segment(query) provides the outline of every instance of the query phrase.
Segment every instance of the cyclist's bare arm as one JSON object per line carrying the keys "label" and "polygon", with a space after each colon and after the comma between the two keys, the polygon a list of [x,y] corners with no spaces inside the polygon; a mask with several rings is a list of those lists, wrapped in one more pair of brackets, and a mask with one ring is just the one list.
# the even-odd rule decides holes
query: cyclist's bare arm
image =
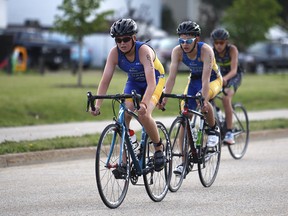
{"label": "cyclist's bare arm", "polygon": [[[154,66],[153,59],[155,59],[155,54],[153,50],[148,46],[146,45],[142,45],[139,50],[139,59],[142,64],[144,68],[145,75],[147,83],[147,87],[142,99],[142,102],[148,106],[149,108],[150,101],[154,92],[156,87],[155,70]],[[145,105],[144,107],[142,103],[139,111],[140,115],[145,109]],[[144,108],[142,111],[141,107]]]}
{"label": "cyclist's bare arm", "polygon": [[211,73],[213,66],[214,54],[212,48],[205,44],[201,47],[201,59],[203,62],[202,81],[202,94],[205,99],[204,103],[203,112],[207,112],[209,110],[205,110],[206,108],[206,106],[210,98],[209,97],[209,85],[210,81]]}
{"label": "cyclist's bare arm", "polygon": [[[100,81],[99,86],[97,91],[97,95],[105,95],[107,91],[114,73],[116,65],[117,65],[118,61],[118,55],[117,48],[115,47],[113,48],[112,48],[108,56],[107,60],[102,77]],[[91,112],[92,115],[99,115],[100,113],[99,111],[103,101],[103,99],[97,99],[95,103],[95,106],[96,110]]]}
{"label": "cyclist's bare arm", "polygon": [[[179,64],[182,60],[182,52],[183,52],[179,44],[178,46],[174,47],[173,51],[172,49],[171,59],[171,63],[169,69],[169,75],[166,82],[164,92],[168,94],[170,94],[172,91],[175,84],[175,82],[178,70]],[[167,98],[163,98],[161,105],[164,107],[165,106],[167,102]]]}
{"label": "cyclist's bare arm", "polygon": [[237,73],[238,65],[238,50],[236,46],[235,45],[231,45],[230,50],[231,64],[231,68],[229,72],[223,77],[223,82],[224,87],[227,83],[227,81],[234,77]]}

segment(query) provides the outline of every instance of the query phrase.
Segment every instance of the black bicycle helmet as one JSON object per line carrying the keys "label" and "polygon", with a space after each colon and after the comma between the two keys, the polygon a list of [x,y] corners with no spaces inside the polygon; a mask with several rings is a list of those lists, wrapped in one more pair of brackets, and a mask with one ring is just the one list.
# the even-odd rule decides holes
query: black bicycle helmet
{"label": "black bicycle helmet", "polygon": [[222,28],[218,28],[218,29],[213,30],[211,34],[211,38],[214,40],[226,40],[230,37],[229,33],[226,29]]}
{"label": "black bicycle helmet", "polygon": [[137,33],[137,26],[136,22],[132,19],[121,19],[115,22],[114,22],[110,29],[110,34],[112,38],[119,36],[130,35],[130,36]]}
{"label": "black bicycle helmet", "polygon": [[201,28],[200,27],[196,22],[189,21],[185,21],[180,24],[179,25],[177,29],[177,33],[178,35],[185,34],[190,34],[194,36],[200,36],[201,32]]}

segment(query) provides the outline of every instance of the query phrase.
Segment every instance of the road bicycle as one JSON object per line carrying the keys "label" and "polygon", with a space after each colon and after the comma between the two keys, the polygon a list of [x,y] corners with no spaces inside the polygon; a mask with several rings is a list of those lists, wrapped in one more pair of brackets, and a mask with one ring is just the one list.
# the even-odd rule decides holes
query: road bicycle
{"label": "road bicycle", "polygon": [[[146,191],[151,199],[156,202],[163,200],[167,193],[171,177],[172,168],[171,167],[171,151],[169,135],[165,126],[161,122],[156,121],[157,127],[164,147],[165,165],[161,171],[154,171],[154,148],[153,144],[139,120],[137,114],[126,107],[125,103],[125,99],[132,98],[136,109],[139,110],[139,102],[141,98],[134,90],[131,94],[99,95],[93,96],[91,92],[87,92],[87,112],[90,108],[95,111],[94,103],[96,99],[112,99],[113,121],[115,122],[106,126],[101,135],[96,149],[95,170],[97,187],[101,198],[105,205],[110,208],[116,208],[120,206],[124,200],[128,190],[129,181],[134,185],[143,185],[143,182],[140,183],[139,176],[143,175],[143,179]],[[129,129],[125,122],[125,116],[128,115],[132,117],[130,125],[134,130],[138,129],[138,137],[141,137],[139,154],[135,154],[132,147],[132,141],[129,135]]]}
{"label": "road bicycle", "polygon": [[[171,179],[169,186],[169,191],[175,192],[179,189],[184,179],[189,172],[198,170],[198,174],[201,182],[204,187],[210,187],[216,179],[220,163],[221,151],[220,137],[216,146],[212,148],[206,146],[209,127],[203,114],[197,110],[188,109],[188,99],[195,99],[199,101],[201,108],[203,104],[204,99],[200,93],[194,96],[183,94],[167,94],[163,93],[162,97],[174,98],[178,99],[179,105],[179,115],[175,118],[170,127],[169,134],[171,143],[172,159],[172,169],[174,170],[178,165],[183,164],[183,171],[181,174],[172,172]],[[193,170],[194,164],[197,164],[197,168]],[[184,100],[184,105],[183,110],[181,105]],[[192,120],[188,117],[193,114]],[[220,136],[220,132],[216,135]]]}
{"label": "road bicycle", "polygon": [[241,103],[237,102],[232,104],[233,112],[232,125],[232,133],[234,134],[235,144],[229,145],[231,144],[226,144],[223,140],[227,131],[226,121],[225,116],[225,112],[222,112],[221,108],[216,103],[216,99],[221,101],[221,104],[223,99],[223,94],[225,94],[222,89],[222,91],[211,101],[212,107],[213,105],[215,115],[219,125],[220,125],[221,136],[222,144],[228,146],[228,149],[231,155],[234,159],[241,159],[245,154],[246,153],[249,142],[249,131],[250,133],[249,125],[249,121],[247,112],[245,108]]}

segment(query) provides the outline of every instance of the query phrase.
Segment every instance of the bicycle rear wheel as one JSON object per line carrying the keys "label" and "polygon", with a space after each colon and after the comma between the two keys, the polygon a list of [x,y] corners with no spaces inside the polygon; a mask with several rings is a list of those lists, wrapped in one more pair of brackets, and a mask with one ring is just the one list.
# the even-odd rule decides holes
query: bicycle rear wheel
{"label": "bicycle rear wheel", "polygon": [[95,170],[97,187],[101,198],[105,205],[110,208],[116,208],[120,206],[124,199],[126,195],[128,190],[129,180],[130,161],[129,154],[125,144],[124,146],[123,155],[122,153],[123,159],[126,163],[121,165],[123,171],[119,173],[114,172],[120,167],[119,161],[120,153],[120,147],[122,140],[119,127],[117,124],[109,124],[103,131],[100,137],[96,152]]}
{"label": "bicycle rear wheel", "polygon": [[[171,149],[169,136],[167,131],[165,127],[162,123],[157,121],[156,123],[164,148],[164,153],[166,160],[165,166],[164,167],[161,171],[157,172],[153,169],[151,169],[148,173],[143,175],[144,182],[147,193],[152,200],[156,202],[163,200],[166,195],[168,191],[168,187],[170,182],[171,176]],[[145,156],[146,164],[146,168],[150,166],[153,168],[154,154],[155,150],[152,141],[147,136],[146,143]]]}
{"label": "bicycle rear wheel", "polygon": [[[205,126],[202,136],[202,145],[200,153],[200,159],[198,162],[198,171],[199,177],[201,182],[204,187],[210,187],[214,182],[216,178],[219,169],[221,154],[221,136],[219,131],[219,140],[216,146],[212,148],[208,148],[206,145],[208,136],[206,132],[209,126]],[[217,120],[216,122],[218,129],[219,127]]]}
{"label": "bicycle rear wheel", "polygon": [[231,155],[234,159],[241,159],[245,154],[248,146],[249,140],[249,122],[247,112],[243,105],[239,103],[233,105],[233,118],[232,122],[233,126],[233,132],[235,140],[235,144],[231,145],[228,145],[228,148]]}
{"label": "bicycle rear wheel", "polygon": [[179,117],[177,117],[173,122],[169,131],[169,135],[171,144],[172,160],[172,170],[174,171],[177,167],[177,166],[182,164],[183,166],[183,171],[181,174],[172,172],[171,176],[171,180],[169,186],[169,190],[172,192],[176,192],[181,186],[184,178],[186,174],[186,170],[188,157],[188,148],[187,137],[184,136],[185,131],[184,130],[185,126],[185,122],[183,118]]}

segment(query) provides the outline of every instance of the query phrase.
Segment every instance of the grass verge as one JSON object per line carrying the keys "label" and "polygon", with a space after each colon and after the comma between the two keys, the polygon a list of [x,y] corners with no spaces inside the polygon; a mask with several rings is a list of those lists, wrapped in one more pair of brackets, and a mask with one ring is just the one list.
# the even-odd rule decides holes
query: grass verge
{"label": "grass verge", "polygon": [[[40,151],[48,150],[63,149],[70,148],[87,147],[96,146],[100,136],[100,134],[96,134],[92,135],[88,135],[77,137],[65,137],[49,139],[42,140],[28,141],[15,142],[7,141],[1,144],[0,145],[0,155],[16,153],[20,153]],[[271,129],[288,128],[288,119],[274,119],[276,120],[258,121],[254,121],[250,122],[250,131],[258,131],[262,130]]]}
{"label": "grass verge", "polygon": [[[48,73],[43,76],[36,74],[16,74],[9,76],[0,72],[0,117],[0,127],[4,127],[47,124],[83,121],[94,121],[95,117],[85,112],[86,108],[86,93],[90,90],[95,94],[100,80],[101,75],[101,71],[84,71],[82,79],[82,86],[77,87],[77,77],[66,71],[67,72],[60,72]],[[287,97],[288,87],[287,83],[288,73],[281,74],[270,74],[260,75],[245,74],[242,83],[235,96],[233,101],[238,101],[245,105],[247,111],[288,108],[288,102]],[[117,71],[113,76],[109,89],[108,94],[122,93],[127,78],[125,73]],[[153,116],[174,116],[178,114],[178,105],[176,99],[169,99],[165,113],[155,109]],[[178,73],[173,93],[183,93],[187,81],[188,73]],[[111,101],[105,100],[101,108],[101,115],[96,118],[102,120],[111,119]]]}

